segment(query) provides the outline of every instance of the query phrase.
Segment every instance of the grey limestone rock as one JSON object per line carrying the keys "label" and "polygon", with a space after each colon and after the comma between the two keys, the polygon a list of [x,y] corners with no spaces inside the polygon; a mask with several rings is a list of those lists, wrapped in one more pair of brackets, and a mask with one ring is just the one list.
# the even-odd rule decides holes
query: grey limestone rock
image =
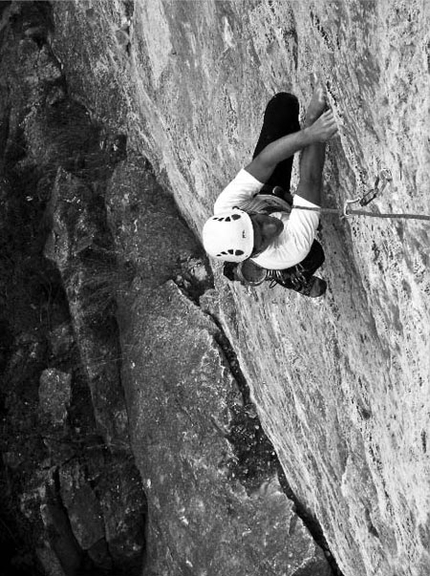
{"label": "grey limestone rock", "polygon": [[42,372],[40,379],[39,394],[39,401],[40,409],[48,415],[53,424],[63,424],[67,416],[67,410],[70,404],[71,398],[71,375],[55,369],[47,369]]}

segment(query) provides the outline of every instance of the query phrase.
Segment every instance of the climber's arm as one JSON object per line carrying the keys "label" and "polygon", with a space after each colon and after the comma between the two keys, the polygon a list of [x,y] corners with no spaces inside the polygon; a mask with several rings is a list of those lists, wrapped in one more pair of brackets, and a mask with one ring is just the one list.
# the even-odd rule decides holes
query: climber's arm
{"label": "climber's arm", "polygon": [[260,182],[264,183],[268,181],[278,163],[290,157],[298,151],[308,146],[318,142],[324,142],[334,136],[337,131],[335,120],[331,111],[327,111],[321,115],[316,122],[300,131],[283,137],[267,145],[244,169]]}
{"label": "climber's arm", "polygon": [[259,181],[263,183],[268,181],[278,163],[292,156],[297,152],[311,143],[306,129],[283,137],[267,145],[252,161],[249,165],[245,166],[245,170],[253,176]]}

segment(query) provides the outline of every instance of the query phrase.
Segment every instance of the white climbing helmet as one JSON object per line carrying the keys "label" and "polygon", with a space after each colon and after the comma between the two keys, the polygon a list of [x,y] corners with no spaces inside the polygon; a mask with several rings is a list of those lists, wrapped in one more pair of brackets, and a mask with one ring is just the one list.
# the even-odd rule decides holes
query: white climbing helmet
{"label": "white climbing helmet", "polygon": [[217,214],[209,219],[205,224],[202,232],[203,244],[206,251],[210,256],[223,261],[234,262],[240,262],[245,260],[251,256],[254,245],[254,236],[253,225],[250,216],[244,211],[238,208],[235,208],[229,211]]}

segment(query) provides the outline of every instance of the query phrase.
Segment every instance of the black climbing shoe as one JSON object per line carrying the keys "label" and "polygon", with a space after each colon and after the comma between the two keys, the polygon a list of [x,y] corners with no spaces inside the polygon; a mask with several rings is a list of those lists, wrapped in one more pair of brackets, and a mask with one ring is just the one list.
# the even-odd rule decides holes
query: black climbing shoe
{"label": "black climbing shoe", "polygon": [[277,283],[285,288],[293,290],[305,296],[312,298],[323,296],[327,289],[327,283],[322,279],[316,276],[312,276],[308,281],[304,276],[298,272],[294,274],[285,274],[285,271],[279,270],[270,270],[266,278],[271,281],[269,287],[273,288]]}
{"label": "black climbing shoe", "polygon": [[327,289],[327,283],[322,279],[316,276],[312,276],[309,281],[302,289],[297,291],[301,294],[309,297],[314,298],[320,297],[324,295]]}

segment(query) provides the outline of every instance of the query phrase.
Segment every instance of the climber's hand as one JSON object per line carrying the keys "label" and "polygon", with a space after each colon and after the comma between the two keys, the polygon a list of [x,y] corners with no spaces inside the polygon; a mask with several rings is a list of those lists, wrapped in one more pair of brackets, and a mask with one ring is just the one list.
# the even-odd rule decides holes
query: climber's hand
{"label": "climber's hand", "polygon": [[338,130],[336,122],[332,111],[328,110],[321,115],[312,125],[305,129],[307,131],[310,138],[313,142],[325,142],[333,137],[337,134]]}

